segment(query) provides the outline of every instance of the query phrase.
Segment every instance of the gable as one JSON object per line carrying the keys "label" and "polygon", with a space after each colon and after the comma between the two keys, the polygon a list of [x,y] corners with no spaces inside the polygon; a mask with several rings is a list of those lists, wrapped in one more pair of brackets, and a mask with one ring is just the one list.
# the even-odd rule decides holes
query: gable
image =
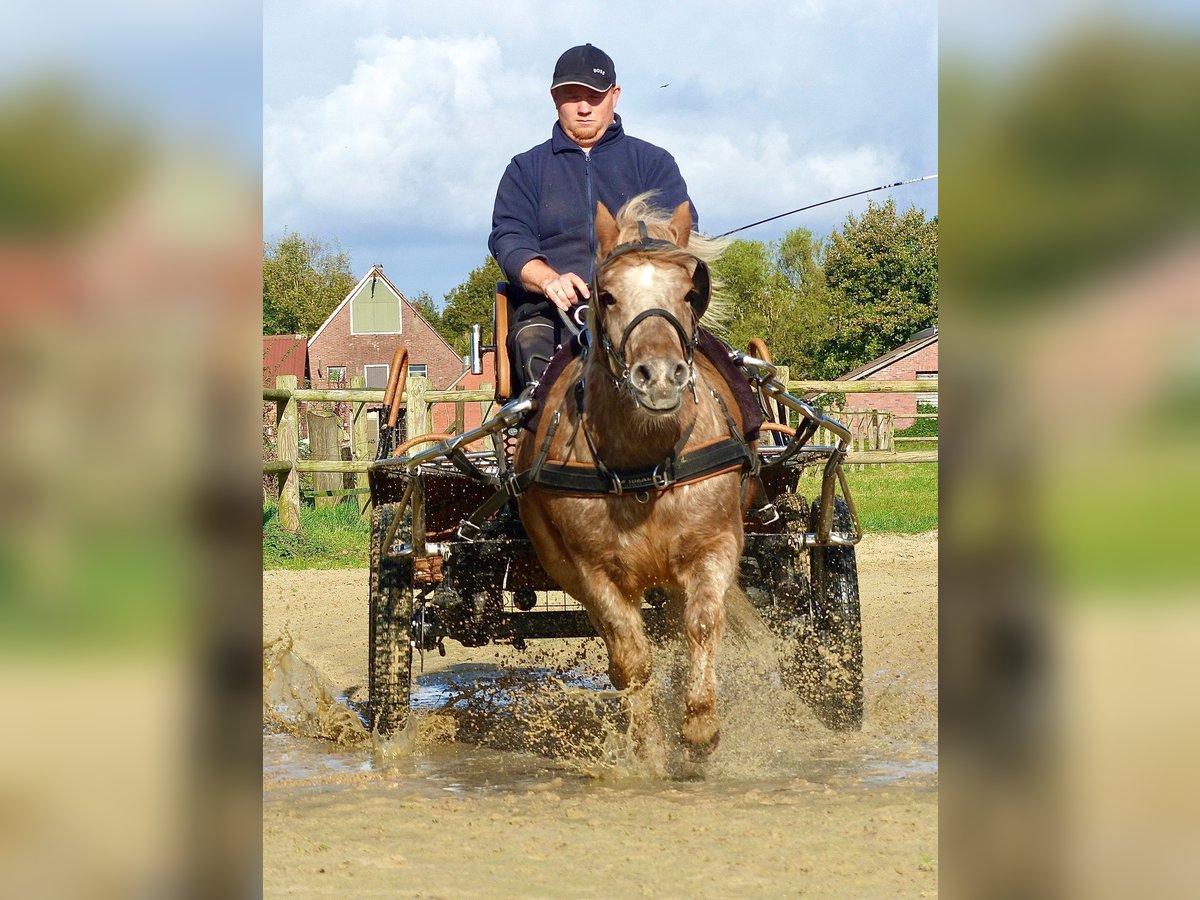
{"label": "gable", "polygon": [[403,332],[402,323],[402,307],[401,298],[388,279],[372,276],[364,279],[349,298],[351,334],[398,334]]}

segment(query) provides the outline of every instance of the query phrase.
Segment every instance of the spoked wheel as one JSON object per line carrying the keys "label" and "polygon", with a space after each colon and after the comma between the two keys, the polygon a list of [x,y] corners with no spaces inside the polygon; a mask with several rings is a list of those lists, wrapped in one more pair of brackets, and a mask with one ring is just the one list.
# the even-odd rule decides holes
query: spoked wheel
{"label": "spoked wheel", "polygon": [[[396,517],[404,515],[405,507],[394,502],[377,508],[373,514],[370,569],[369,695],[371,726],[381,734],[388,735],[404,727],[408,719],[412,661],[411,635],[413,607],[413,569],[411,556],[399,558],[385,554],[384,541]],[[401,521],[392,543],[407,535],[406,523]]]}
{"label": "spoked wheel", "polygon": [[[863,670],[861,616],[855,550],[854,546],[829,546],[810,549],[810,622],[801,634],[796,659],[796,687],[801,696],[823,723],[836,730],[856,730],[861,728],[863,717]],[[846,532],[852,531],[851,515],[844,500],[836,497],[832,530]],[[815,532],[820,512],[818,502],[812,505],[808,528]]]}

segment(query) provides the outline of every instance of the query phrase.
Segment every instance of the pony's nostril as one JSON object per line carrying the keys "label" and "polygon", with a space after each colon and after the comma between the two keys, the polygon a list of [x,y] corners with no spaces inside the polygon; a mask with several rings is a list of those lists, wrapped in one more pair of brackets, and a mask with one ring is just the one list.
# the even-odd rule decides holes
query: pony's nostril
{"label": "pony's nostril", "polygon": [[638,364],[633,369],[631,375],[631,379],[634,385],[639,388],[644,388],[650,383],[652,376],[649,366],[645,364]]}
{"label": "pony's nostril", "polygon": [[687,383],[689,372],[687,365],[680,361],[675,368],[673,378],[675,385],[682,386]]}

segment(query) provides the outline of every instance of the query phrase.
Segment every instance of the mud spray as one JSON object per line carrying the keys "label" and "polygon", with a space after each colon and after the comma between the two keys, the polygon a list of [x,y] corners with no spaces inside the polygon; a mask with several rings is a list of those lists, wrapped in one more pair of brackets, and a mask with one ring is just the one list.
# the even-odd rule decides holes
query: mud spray
{"label": "mud spray", "polygon": [[[386,738],[366,728],[366,709],[338,694],[329,679],[297,654],[287,630],[263,646],[263,720],[266,733],[327,742],[331,753],[349,751],[362,757],[364,769],[381,770],[398,761],[441,754],[452,748],[487,748],[500,754],[490,758],[497,767],[510,767],[516,756],[531,757],[567,777],[607,781],[650,778],[634,752],[627,695],[612,689],[605,673],[608,661],[600,640],[538,642],[522,651],[496,646],[491,664],[417,677],[408,726]],[[891,689],[887,672],[868,674],[867,721],[861,733],[830,732],[781,680],[778,661],[795,651],[752,620],[734,617],[718,661],[721,747],[705,764],[688,763],[677,734],[681,705],[678,688],[687,664],[686,648],[678,641],[655,646],[652,702],[669,742],[669,776],[674,779],[744,782],[803,781],[825,784],[887,782],[936,770],[936,693],[930,684],[925,708],[921,691]]]}

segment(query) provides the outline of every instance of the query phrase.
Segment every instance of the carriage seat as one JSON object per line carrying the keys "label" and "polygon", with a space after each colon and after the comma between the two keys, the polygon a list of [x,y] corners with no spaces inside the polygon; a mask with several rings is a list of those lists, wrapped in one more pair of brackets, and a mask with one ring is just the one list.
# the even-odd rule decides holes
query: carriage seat
{"label": "carriage seat", "polygon": [[508,284],[502,281],[496,283],[496,297],[494,310],[493,333],[495,360],[495,401],[501,405],[512,399],[512,387],[511,370],[507,347],[507,339],[512,311],[508,294]]}

